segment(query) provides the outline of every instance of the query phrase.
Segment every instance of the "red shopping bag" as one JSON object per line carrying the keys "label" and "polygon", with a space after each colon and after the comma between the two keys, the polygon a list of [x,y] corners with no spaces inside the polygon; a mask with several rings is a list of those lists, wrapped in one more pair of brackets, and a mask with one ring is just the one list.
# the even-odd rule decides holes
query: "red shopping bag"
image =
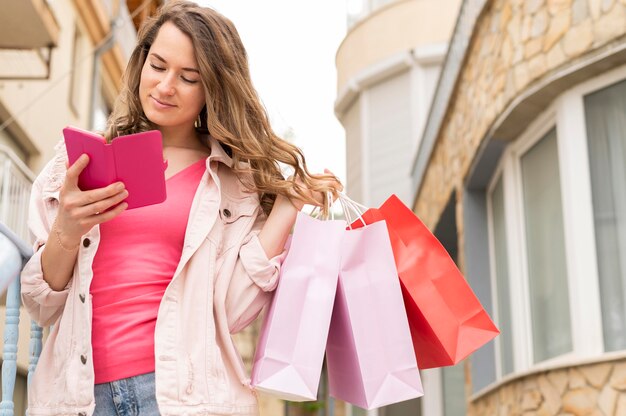
{"label": "red shopping bag", "polygon": [[383,221],[357,230],[346,231],[341,250],[341,265],[338,284],[326,349],[329,389],[331,396],[367,409],[375,408],[423,396],[423,390],[413,348],[409,326],[402,301],[402,295],[386,226]]}
{"label": "red shopping bag", "polygon": [[[402,287],[403,296],[418,364],[421,369],[455,365],[500,333],[482,306],[465,279],[445,249],[437,239],[410,209],[403,204],[397,196],[391,195],[379,209],[374,208],[368,209],[363,215],[364,221],[369,224],[382,220],[386,220],[395,260]],[[363,226],[359,220],[352,225],[356,228]]]}

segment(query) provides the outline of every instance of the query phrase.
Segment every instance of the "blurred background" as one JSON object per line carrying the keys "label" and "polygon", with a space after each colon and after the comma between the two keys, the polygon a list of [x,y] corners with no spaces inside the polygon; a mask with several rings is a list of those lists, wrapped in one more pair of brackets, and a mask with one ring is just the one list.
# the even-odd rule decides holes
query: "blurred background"
{"label": "blurred background", "polygon": [[[277,133],[302,147],[314,172],[329,168],[344,181],[348,196],[368,206],[377,206],[394,192],[427,224],[449,252],[500,329],[501,335],[455,367],[422,371],[425,397],[368,412],[329,397],[323,376],[317,403],[288,403],[261,395],[261,415],[373,416],[594,415],[626,415],[626,0],[330,0],[299,2],[281,0],[205,0],[201,3],[215,8],[234,21],[248,50],[253,79]],[[154,13],[163,0],[0,0],[0,222],[24,242],[29,242],[26,221],[31,182],[51,156],[66,124],[97,130],[103,127],[120,87],[120,79],[142,21]],[[3,361],[16,366],[17,376],[14,386],[15,414],[24,414],[31,328],[29,318],[14,305],[2,312],[1,325],[18,332],[17,350],[5,341]],[[259,328],[258,322],[236,337],[246,362],[250,367]],[[11,278],[2,260],[0,252],[0,278]]]}

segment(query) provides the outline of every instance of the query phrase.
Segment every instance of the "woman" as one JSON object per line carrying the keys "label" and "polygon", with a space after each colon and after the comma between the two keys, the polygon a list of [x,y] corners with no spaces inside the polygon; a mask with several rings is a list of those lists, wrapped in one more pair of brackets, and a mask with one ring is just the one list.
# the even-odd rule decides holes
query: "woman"
{"label": "woman", "polygon": [[[127,192],[122,183],[84,192],[77,187],[78,176],[89,162],[85,154],[69,167],[63,145],[33,184],[29,221],[37,251],[25,267],[22,276],[22,301],[35,321],[44,326],[54,325],[43,350],[29,390],[29,412],[33,415],[255,415],[258,405],[230,335],[251,323],[268,301],[277,281],[285,241],[304,202],[325,206],[324,195],[342,190],[333,174],[309,175],[302,152],[274,134],[250,80],[246,53],[233,24],[217,12],[188,2],[168,2],[154,19],[144,25],[124,76],[124,86],[110,119],[105,139],[156,128],[162,133],[164,158],[169,162],[165,173],[168,197],[165,203],[126,211]],[[282,178],[279,162],[292,167],[295,175],[287,179]]]}

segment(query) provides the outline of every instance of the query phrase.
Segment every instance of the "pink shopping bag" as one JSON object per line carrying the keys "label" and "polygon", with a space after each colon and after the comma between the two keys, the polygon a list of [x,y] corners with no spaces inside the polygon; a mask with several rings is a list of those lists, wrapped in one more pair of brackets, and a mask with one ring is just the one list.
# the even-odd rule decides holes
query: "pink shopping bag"
{"label": "pink shopping bag", "polygon": [[341,220],[321,221],[302,213],[298,213],[288,254],[281,268],[279,283],[264,321],[256,350],[252,373],[252,385],[258,390],[266,392],[286,400],[297,401],[316,400],[339,272],[341,244],[345,233],[346,222]]}
{"label": "pink shopping bag", "polygon": [[359,229],[347,231],[343,241],[340,275],[326,351],[330,395],[341,400],[369,409],[423,396],[423,390],[414,352],[407,318],[387,228],[385,222],[378,222]]}

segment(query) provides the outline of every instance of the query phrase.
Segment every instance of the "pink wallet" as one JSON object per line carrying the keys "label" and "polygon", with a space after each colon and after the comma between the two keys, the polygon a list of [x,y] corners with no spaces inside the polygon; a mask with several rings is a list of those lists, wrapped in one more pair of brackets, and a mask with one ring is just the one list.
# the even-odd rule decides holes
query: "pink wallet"
{"label": "pink wallet", "polygon": [[129,194],[126,200],[129,209],[160,203],[166,200],[166,193],[165,170],[168,164],[163,159],[162,142],[161,133],[157,130],[117,137],[108,145],[103,137],[97,134],[74,127],[68,126],[63,131],[69,162],[71,166],[83,153],[88,155],[90,159],[89,163],[79,176],[79,188],[84,191],[104,187],[118,181],[124,182]]}

